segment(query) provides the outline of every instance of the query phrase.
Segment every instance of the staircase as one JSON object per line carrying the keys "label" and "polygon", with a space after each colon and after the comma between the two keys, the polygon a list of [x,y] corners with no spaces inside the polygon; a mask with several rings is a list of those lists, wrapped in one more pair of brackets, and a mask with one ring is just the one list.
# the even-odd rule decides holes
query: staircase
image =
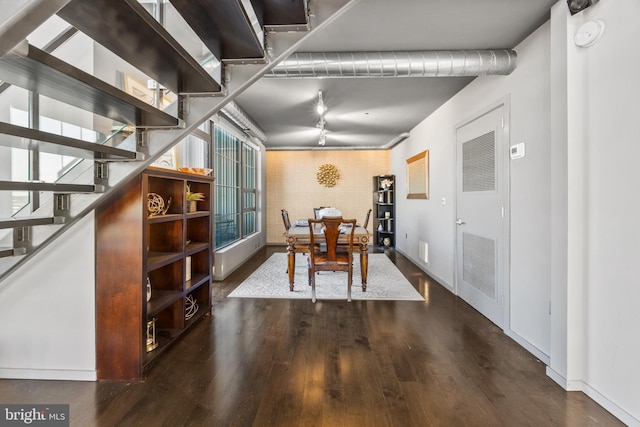
{"label": "staircase", "polygon": [[[20,148],[36,153],[52,153],[79,158],[72,170],[55,182],[0,180],[0,192],[25,191],[31,194],[31,202],[12,217],[0,218],[0,231],[8,235],[3,239],[0,234],[0,283],[11,273],[96,207],[106,197],[142,171],[206,120],[227,106],[233,114],[238,108],[232,100],[296,49],[306,37],[341,14],[353,0],[170,0],[82,0],[21,0],[10,3],[0,20],[0,106],[3,92],[13,85],[122,124],[115,133],[96,143],[45,132],[33,124],[28,128],[0,121],[0,147]],[[177,95],[176,101],[163,111],[53,55],[56,49],[75,36],[79,31],[146,75],[161,87]],[[204,47],[205,56],[197,59],[174,36],[176,23],[172,32],[163,26],[164,13],[169,7],[174,16],[179,15]],[[70,25],[41,49],[27,42],[29,35],[55,14]],[[35,168],[29,176],[39,176]],[[124,132],[134,127],[135,133]]]}

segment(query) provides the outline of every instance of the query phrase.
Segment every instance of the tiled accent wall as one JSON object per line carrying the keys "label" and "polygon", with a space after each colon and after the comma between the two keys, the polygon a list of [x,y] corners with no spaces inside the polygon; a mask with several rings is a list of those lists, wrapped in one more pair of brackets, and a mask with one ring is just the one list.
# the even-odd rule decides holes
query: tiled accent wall
{"label": "tiled accent wall", "polygon": [[[313,208],[320,206],[332,206],[341,210],[344,218],[354,218],[363,224],[367,210],[372,208],[373,200],[372,176],[390,174],[390,150],[339,150],[333,151],[316,150],[312,151],[267,151],[266,156],[267,175],[266,180],[267,244],[285,244],[283,236],[284,228],[280,209],[287,209],[292,222],[297,219],[313,217]],[[327,163],[336,166],[341,176],[336,186],[328,188],[316,182],[316,174],[320,166]]]}

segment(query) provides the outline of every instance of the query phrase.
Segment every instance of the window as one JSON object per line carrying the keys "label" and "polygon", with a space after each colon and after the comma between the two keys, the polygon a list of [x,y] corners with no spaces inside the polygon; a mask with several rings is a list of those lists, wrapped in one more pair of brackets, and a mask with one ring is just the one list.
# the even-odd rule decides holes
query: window
{"label": "window", "polygon": [[[51,183],[56,182],[78,164],[82,159],[70,156],[41,152],[37,148],[30,150],[19,148],[11,148],[11,181],[28,181],[33,179]],[[101,136],[98,132],[70,123],[40,115],[35,123],[39,123],[38,129],[53,134],[60,135],[94,143],[98,142]],[[35,119],[30,117],[29,111],[9,106],[9,123],[16,125],[29,128]],[[30,193],[26,191],[11,191],[12,216],[30,202]],[[39,164],[38,171],[32,171],[32,164]],[[37,204],[31,208],[37,208]]]}
{"label": "window", "polygon": [[243,236],[256,232],[256,150],[248,144],[243,142],[242,147],[242,171],[243,169],[242,191],[243,195],[242,200],[242,209],[243,219],[242,223],[243,231]]}
{"label": "window", "polygon": [[253,147],[222,127],[216,124],[214,128],[214,155],[215,185],[215,245],[216,249],[220,248],[238,240],[243,237],[256,232],[256,151]]}
{"label": "window", "polygon": [[211,168],[211,139],[209,135],[199,130],[195,130],[191,135],[189,135],[179,142],[174,149],[176,159],[175,160],[178,167],[203,168]]}

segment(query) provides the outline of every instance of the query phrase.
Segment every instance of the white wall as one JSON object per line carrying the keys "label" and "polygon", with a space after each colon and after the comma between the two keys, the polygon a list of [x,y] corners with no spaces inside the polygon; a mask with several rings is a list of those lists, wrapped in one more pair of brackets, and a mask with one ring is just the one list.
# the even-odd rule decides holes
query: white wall
{"label": "white wall", "polygon": [[[449,289],[454,290],[455,258],[455,208],[456,126],[497,102],[508,100],[510,120],[508,124],[510,139],[505,146],[522,142],[526,143],[526,157],[510,161],[510,208],[511,230],[510,315],[506,325],[508,333],[539,357],[546,359],[549,352],[550,317],[548,311],[550,296],[550,246],[549,91],[549,25],[548,22],[515,48],[518,53],[518,66],[510,76],[490,76],[477,78],[438,110],[411,131],[411,137],[392,150],[392,172],[397,175],[398,189],[406,188],[406,159],[426,149],[430,150],[430,200],[409,200],[400,194],[398,198],[397,248]],[[429,245],[429,264],[423,264],[418,257],[418,240],[425,240]],[[445,206],[440,202],[445,198]]]}
{"label": "white wall", "polygon": [[[559,52],[564,41],[566,52],[567,92],[553,101],[557,111],[566,107],[567,129],[552,127],[552,135],[566,136],[567,166],[567,278],[565,287],[558,286],[557,298],[566,304],[566,313],[553,311],[553,341],[559,344],[553,348],[550,368],[568,388],[582,390],[630,425],[640,425],[640,367],[637,362],[640,351],[640,338],[636,332],[640,319],[640,289],[636,265],[640,248],[640,229],[635,220],[640,214],[637,186],[640,176],[636,161],[640,154],[636,127],[640,111],[637,101],[640,97],[637,73],[640,66],[640,53],[633,42],[640,40],[640,4],[635,0],[605,0],[572,17],[559,5],[551,12],[557,36],[553,41]],[[580,25],[590,20],[601,20],[606,28],[602,38],[593,46],[584,49],[574,45],[573,36]],[[553,56],[551,61],[562,62],[562,56]]]}
{"label": "white wall", "polygon": [[0,378],[11,378],[96,380],[95,351],[95,313],[94,216],[90,214],[81,220],[54,242],[39,253],[30,261],[0,283],[0,324],[9,326],[0,328]]}
{"label": "white wall", "polygon": [[[640,154],[636,126],[639,110],[640,88],[635,79],[640,65],[640,53],[632,42],[640,40],[640,3],[634,0],[604,0],[574,16],[569,15],[565,1],[559,1],[552,10],[551,19],[515,49],[519,52],[519,66],[509,77],[479,77],[411,132],[411,137],[392,151],[392,170],[397,176],[398,188],[405,188],[405,159],[427,148],[431,158],[430,199],[426,201],[398,198],[398,248],[448,288],[454,289],[455,219],[455,126],[484,108],[508,96],[510,108],[510,144],[526,142],[527,157],[510,162],[510,210],[511,230],[510,313],[507,333],[550,365],[546,372],[566,389],[583,391],[627,424],[640,426],[640,338],[636,331],[640,318],[640,288],[634,263],[640,251],[640,229],[635,220],[640,214],[640,202],[636,195],[640,172],[635,163]],[[602,20],[607,27],[601,41],[588,49],[576,47],[572,39],[579,25],[593,19]],[[418,240],[426,240],[430,246],[428,265],[418,261]]]}
{"label": "white wall", "polygon": [[[72,227],[67,232],[0,283],[0,324],[9,326],[0,329],[0,378],[13,378],[96,380],[95,355],[95,298],[94,215],[88,215]],[[92,127],[92,114],[52,100],[41,97],[40,114],[52,118],[88,128]],[[86,38],[76,37],[55,52],[59,56],[90,72],[93,66],[93,56]],[[8,120],[9,105],[27,110],[26,91],[13,87],[3,94],[2,101],[5,109],[0,115]],[[65,26],[55,19],[31,35],[29,41],[36,45],[42,45]],[[11,155],[7,149],[3,161],[10,161]],[[3,198],[2,206],[10,207],[11,203]],[[10,173],[11,167],[2,170]]]}

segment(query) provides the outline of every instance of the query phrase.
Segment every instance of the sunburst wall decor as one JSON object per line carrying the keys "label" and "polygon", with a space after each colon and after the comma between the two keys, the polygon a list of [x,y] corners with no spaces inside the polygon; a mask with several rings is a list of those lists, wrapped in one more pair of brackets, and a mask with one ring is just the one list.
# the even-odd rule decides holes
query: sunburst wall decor
{"label": "sunburst wall decor", "polygon": [[331,164],[324,164],[320,166],[316,176],[318,183],[327,187],[332,187],[336,185],[340,175],[337,167]]}

